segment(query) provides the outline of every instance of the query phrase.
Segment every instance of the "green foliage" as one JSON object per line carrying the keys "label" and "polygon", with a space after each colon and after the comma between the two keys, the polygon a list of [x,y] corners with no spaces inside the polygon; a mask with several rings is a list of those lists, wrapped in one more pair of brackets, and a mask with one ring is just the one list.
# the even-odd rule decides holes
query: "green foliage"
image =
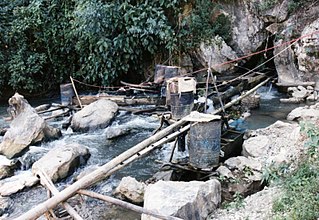
{"label": "green foliage", "polygon": [[[151,61],[155,55],[160,54],[164,57],[181,52],[188,52],[198,46],[201,41],[208,41],[215,35],[220,35],[227,39],[230,25],[229,21],[223,14],[212,19],[213,15],[219,8],[210,1],[203,1],[171,0],[149,1],[125,0],[118,1],[102,0],[14,0],[0,2],[0,38],[1,42],[0,51],[0,87],[8,85],[17,90],[21,89],[33,92],[45,91],[67,80],[72,75],[89,83],[95,83],[99,85],[110,85],[123,76],[137,77],[133,74],[141,73],[145,62]],[[181,16],[185,4],[194,4],[193,9],[189,14]]]}
{"label": "green foliage", "polygon": [[319,175],[318,144],[319,130],[316,126],[308,124],[303,125],[303,129],[307,134],[309,140],[307,143],[308,151],[307,149],[307,154],[296,170],[288,175],[283,182],[284,192],[283,196],[278,199],[273,205],[273,209],[275,213],[275,219],[303,219],[308,220],[317,219],[319,216]]}
{"label": "green foliage", "polygon": [[263,2],[259,5],[259,9],[262,11],[268,10],[269,9],[273,7],[278,1],[279,0],[264,0],[266,1],[261,1]]}

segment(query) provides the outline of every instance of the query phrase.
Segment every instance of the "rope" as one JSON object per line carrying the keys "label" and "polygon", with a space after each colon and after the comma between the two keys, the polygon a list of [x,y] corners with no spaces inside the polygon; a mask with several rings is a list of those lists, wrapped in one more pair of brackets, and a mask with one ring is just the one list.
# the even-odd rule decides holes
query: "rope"
{"label": "rope", "polygon": [[[263,53],[276,48],[289,44],[292,44],[306,37],[310,36],[314,34],[318,34],[319,32],[319,30],[318,30],[311,33],[307,34],[295,39],[288,41],[272,47],[264,49],[264,50],[259,51],[252,53],[249,54],[235,59],[218,64],[212,66],[212,68],[220,67],[221,66],[235,62],[239,61],[244,59],[258,54]],[[199,70],[198,70],[191,73],[189,74],[193,74],[207,70],[209,68],[204,68]]]}
{"label": "rope", "polygon": [[82,82],[82,81],[77,80],[73,78],[74,81],[80,84],[91,87],[102,89],[118,89],[123,87],[125,86],[110,86],[112,87],[100,86],[94,85]]}

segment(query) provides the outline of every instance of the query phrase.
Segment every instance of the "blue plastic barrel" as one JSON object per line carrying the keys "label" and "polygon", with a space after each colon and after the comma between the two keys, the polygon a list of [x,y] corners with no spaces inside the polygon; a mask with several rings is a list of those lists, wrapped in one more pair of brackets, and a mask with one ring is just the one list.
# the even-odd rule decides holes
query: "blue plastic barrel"
{"label": "blue plastic barrel", "polygon": [[219,157],[221,146],[220,141],[221,143],[221,120],[215,120],[207,122],[198,122],[191,124],[189,135],[189,147],[188,145],[189,153],[189,164],[195,168],[206,169],[210,169],[219,165]]}

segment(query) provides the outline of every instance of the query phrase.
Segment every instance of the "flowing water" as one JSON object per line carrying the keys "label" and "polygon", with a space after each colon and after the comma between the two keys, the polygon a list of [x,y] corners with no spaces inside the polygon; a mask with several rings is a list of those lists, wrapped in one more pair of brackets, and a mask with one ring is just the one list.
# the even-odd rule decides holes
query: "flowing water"
{"label": "flowing water", "polygon": [[[153,117],[132,115],[126,112],[120,112],[111,126],[123,128],[128,128],[132,131],[127,135],[114,140],[107,140],[103,129],[94,132],[81,134],[72,132],[68,130],[63,130],[63,137],[58,140],[43,144],[39,147],[50,149],[55,146],[62,145],[69,143],[79,143],[88,147],[90,151],[91,156],[86,165],[77,169],[74,176],[78,174],[82,171],[91,167],[104,164],[113,158],[151,135],[154,130],[159,126],[159,121]],[[149,178],[162,166],[155,161],[167,161],[170,153],[169,144],[164,149],[153,152],[149,155],[134,162],[92,188],[92,190],[105,194],[111,194],[114,189],[118,184],[122,177],[127,176],[132,176],[139,180],[143,181]],[[286,116],[297,105],[285,104],[280,104],[279,99],[282,95],[277,92],[274,88],[264,87],[258,91],[261,96],[261,102],[259,110],[252,110],[251,115],[243,124],[244,129],[254,129],[266,127],[278,120],[284,120]],[[111,206],[96,200],[86,198],[84,202],[80,205],[73,201],[76,207],[81,207],[80,212],[85,219],[122,219],[128,220],[141,218],[138,214]],[[29,190],[25,190],[12,196],[14,203],[10,210],[12,213],[9,217],[9,219],[13,218],[22,214],[41,202],[47,199],[46,191],[40,185]],[[72,176],[56,184],[60,190],[74,181]],[[6,105],[0,105],[0,116],[6,116]],[[1,117],[0,118],[0,123],[2,127],[9,124]],[[61,126],[61,122],[50,122],[55,126]],[[31,172],[29,170],[22,172]]]}

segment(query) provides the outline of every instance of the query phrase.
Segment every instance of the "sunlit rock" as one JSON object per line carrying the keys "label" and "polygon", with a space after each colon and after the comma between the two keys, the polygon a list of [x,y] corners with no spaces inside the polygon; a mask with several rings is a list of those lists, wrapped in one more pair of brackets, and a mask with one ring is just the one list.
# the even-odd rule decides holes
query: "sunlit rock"
{"label": "sunlit rock", "polygon": [[123,177],[117,188],[115,190],[115,195],[116,195],[122,198],[138,204],[143,203],[144,199],[144,194],[146,185],[143,183],[136,180],[135,178],[129,176],[127,177]]}
{"label": "sunlit rock", "polygon": [[19,154],[30,145],[46,140],[60,137],[61,133],[59,129],[53,128],[46,123],[43,118],[38,115],[35,110],[27,101],[25,98],[17,93],[9,99],[9,106],[8,110],[14,120],[10,123],[10,127],[5,134],[2,141],[0,145],[0,152],[9,158],[16,156]]}
{"label": "sunlit rock", "polygon": [[[211,180],[204,182],[195,181],[187,182],[161,181],[148,185],[145,192],[144,201],[144,208],[155,211],[163,215],[179,217],[183,219],[206,219],[209,214],[216,210],[221,201],[221,186],[218,180]],[[153,217],[142,215],[142,220],[157,219]]]}
{"label": "sunlit rock", "polygon": [[9,178],[4,179],[0,181],[0,195],[3,196],[8,196],[20,191],[21,190],[27,187],[29,187],[33,186],[38,183],[39,179],[33,175],[32,174],[31,172],[27,171],[22,171],[24,172],[20,172],[19,174]]}
{"label": "sunlit rock", "polygon": [[75,144],[71,144],[63,146],[58,146],[52,149],[39,160],[32,165],[32,172],[35,176],[40,172],[45,172],[50,179],[55,182],[66,177],[76,169],[80,165],[86,162],[90,155],[88,148],[82,145],[73,143]]}
{"label": "sunlit rock", "polygon": [[81,110],[74,114],[74,115],[71,122],[71,127],[73,131],[77,131],[84,132],[97,129],[102,129],[107,127],[111,122],[115,116],[118,110],[118,107],[116,103],[108,100],[102,99],[99,100],[94,102],[87,106],[86,106]]}

